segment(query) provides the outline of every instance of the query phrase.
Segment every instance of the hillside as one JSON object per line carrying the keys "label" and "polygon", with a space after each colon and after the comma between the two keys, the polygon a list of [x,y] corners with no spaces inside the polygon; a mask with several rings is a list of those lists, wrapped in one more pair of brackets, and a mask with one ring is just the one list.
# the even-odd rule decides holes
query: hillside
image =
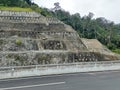
{"label": "hillside", "polygon": [[72,15],[68,12],[61,10],[57,10],[59,11],[55,11],[53,14],[54,16],[58,18],[65,23],[72,26],[75,30],[79,33],[80,37],[84,38],[93,39],[98,39],[102,44],[106,45],[109,49],[113,50],[115,49],[119,49],[120,47],[120,25],[108,20],[103,17],[96,18],[95,20],[94,15],[93,13],[90,13],[86,16],[81,17],[79,13],[74,14]]}
{"label": "hillside", "polygon": [[[0,66],[24,66],[29,65],[48,64],[61,64],[65,63],[82,62],[87,62],[104,61],[119,60],[119,57],[115,54],[110,51],[99,42],[98,40],[94,39],[84,39],[80,38],[78,34],[71,26],[67,25],[59,20],[55,18],[51,17],[46,17],[38,13],[34,12],[28,12],[4,11],[0,11]],[[93,46],[96,45],[96,47]]]}
{"label": "hillside", "polygon": [[[40,13],[44,16],[51,17],[55,17],[65,23],[71,26],[76,30],[81,38],[96,39],[97,39],[103,44],[113,51],[117,53],[120,53],[120,24],[116,24],[112,21],[110,21],[106,19],[103,17],[94,18],[94,13],[91,13],[91,11],[88,15],[81,17],[82,16],[78,13],[72,15],[68,12],[62,9],[57,9],[53,11],[46,8],[42,8],[40,7],[36,4],[32,2],[30,1],[32,0],[17,0],[17,3],[16,0],[1,0],[0,2],[1,10],[5,10],[22,11],[29,11],[27,12],[35,11]],[[12,8],[9,8],[10,7]]]}
{"label": "hillside", "polygon": [[86,16],[81,17],[79,13],[78,13],[71,15],[69,12],[62,10],[51,11],[47,9],[44,10],[47,11],[48,14],[47,15],[43,14],[43,15],[48,16],[50,15],[57,18],[67,24],[71,26],[78,32],[80,37],[83,38],[93,39],[97,39],[103,44],[113,51],[116,51],[114,52],[119,53],[120,51],[120,24],[116,24],[112,21],[110,21],[106,19],[103,17],[99,17],[95,19],[93,13],[90,13]]}

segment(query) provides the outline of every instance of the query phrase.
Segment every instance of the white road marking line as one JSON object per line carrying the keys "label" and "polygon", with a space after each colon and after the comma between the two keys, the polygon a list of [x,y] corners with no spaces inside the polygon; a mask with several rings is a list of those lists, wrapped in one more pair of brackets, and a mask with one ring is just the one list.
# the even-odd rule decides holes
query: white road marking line
{"label": "white road marking line", "polygon": [[120,73],[120,71],[103,71],[99,72],[92,72],[94,73],[89,72],[88,74],[93,75],[106,74],[116,73]]}
{"label": "white road marking line", "polygon": [[87,73],[90,75],[96,75],[96,73]]}
{"label": "white road marking line", "polygon": [[0,88],[0,90],[11,90],[16,89],[29,88],[38,87],[45,86],[58,85],[65,84],[67,82],[56,82],[54,83],[50,83],[44,84],[34,85],[24,86],[14,87],[4,88]]}
{"label": "white road marking line", "polygon": [[118,70],[112,72],[120,73],[120,71],[116,71]]}
{"label": "white road marking line", "polygon": [[101,72],[96,73],[98,74],[107,74],[120,72],[120,71],[105,71]]}

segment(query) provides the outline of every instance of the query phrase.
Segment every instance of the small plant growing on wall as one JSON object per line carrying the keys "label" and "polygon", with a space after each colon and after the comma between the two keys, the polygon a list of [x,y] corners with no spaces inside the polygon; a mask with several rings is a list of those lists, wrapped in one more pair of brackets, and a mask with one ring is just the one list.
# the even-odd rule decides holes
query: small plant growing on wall
{"label": "small plant growing on wall", "polygon": [[21,45],[22,43],[22,41],[18,39],[14,42],[18,45]]}

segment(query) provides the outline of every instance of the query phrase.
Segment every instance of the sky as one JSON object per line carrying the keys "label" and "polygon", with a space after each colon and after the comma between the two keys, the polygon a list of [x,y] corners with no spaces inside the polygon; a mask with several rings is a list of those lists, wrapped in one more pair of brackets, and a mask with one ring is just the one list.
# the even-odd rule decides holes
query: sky
{"label": "sky", "polygon": [[119,11],[120,5],[120,0],[33,0],[35,3],[42,7],[45,7],[50,9],[54,7],[54,3],[57,2],[59,2],[61,7],[65,10],[70,12],[72,14],[76,13],[80,13],[81,16],[88,15],[89,11],[90,12],[94,13],[94,18],[100,17],[104,17],[109,20],[112,21],[114,21],[116,23],[120,23],[120,9]]}

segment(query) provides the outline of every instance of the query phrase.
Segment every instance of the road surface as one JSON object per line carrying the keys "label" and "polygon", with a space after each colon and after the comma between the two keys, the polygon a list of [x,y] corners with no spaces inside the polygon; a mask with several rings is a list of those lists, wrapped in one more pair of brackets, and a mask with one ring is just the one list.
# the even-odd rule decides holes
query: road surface
{"label": "road surface", "polygon": [[44,76],[30,77],[24,78],[8,79],[0,80],[0,90],[120,90],[120,71],[108,71],[106,72],[97,72],[81,73],[68,74],[56,75]]}

